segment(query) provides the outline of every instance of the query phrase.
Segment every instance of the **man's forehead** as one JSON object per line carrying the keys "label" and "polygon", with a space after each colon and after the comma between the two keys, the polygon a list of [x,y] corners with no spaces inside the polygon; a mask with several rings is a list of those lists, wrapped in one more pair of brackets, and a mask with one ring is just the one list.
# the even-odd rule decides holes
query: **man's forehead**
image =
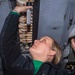
{"label": "man's forehead", "polygon": [[45,39],[49,41],[49,42],[53,42],[54,41],[51,37],[45,36],[40,39]]}

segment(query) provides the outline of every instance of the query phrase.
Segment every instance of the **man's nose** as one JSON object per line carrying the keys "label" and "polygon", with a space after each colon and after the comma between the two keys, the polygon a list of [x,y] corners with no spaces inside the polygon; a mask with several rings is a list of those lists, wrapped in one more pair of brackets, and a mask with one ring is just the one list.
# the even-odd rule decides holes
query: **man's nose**
{"label": "man's nose", "polygon": [[36,46],[39,42],[39,40],[35,40],[34,43]]}

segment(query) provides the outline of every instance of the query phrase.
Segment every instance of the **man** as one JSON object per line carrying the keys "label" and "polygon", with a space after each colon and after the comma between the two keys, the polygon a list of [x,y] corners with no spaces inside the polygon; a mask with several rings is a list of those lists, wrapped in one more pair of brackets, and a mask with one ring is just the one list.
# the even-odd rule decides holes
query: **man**
{"label": "man", "polygon": [[[22,56],[20,46],[17,42],[17,38],[18,24],[18,20],[20,16],[21,11],[22,12],[26,12],[26,10],[31,8],[33,7],[23,6],[16,6],[12,12],[10,12],[10,13],[6,19],[1,35],[1,45],[3,53],[3,55],[2,55],[4,59],[5,65],[5,75],[62,75],[66,74],[64,75],[70,75],[63,70],[61,70],[58,66],[57,68],[59,61],[60,63],[61,55],[61,50],[59,46],[55,41],[53,38],[46,36],[45,36],[38,40],[35,40],[33,46],[32,44],[32,48],[31,46],[29,50],[31,57],[30,59],[30,57],[26,57]],[[71,74],[71,75],[75,75],[73,74],[75,73]]]}
{"label": "man", "polygon": [[73,25],[69,28],[68,35],[68,42],[67,46],[63,52],[63,54],[64,62],[68,62],[70,60],[75,60],[75,25]]}
{"label": "man", "polygon": [[75,25],[72,25],[69,29],[68,34],[68,38],[67,47],[64,49],[63,54],[63,58],[64,66],[69,72],[73,72],[75,68]]}

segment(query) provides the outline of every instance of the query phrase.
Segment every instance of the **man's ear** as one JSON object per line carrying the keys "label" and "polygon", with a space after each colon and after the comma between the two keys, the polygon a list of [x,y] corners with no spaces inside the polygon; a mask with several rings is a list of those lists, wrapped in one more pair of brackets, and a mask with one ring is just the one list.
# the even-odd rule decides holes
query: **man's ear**
{"label": "man's ear", "polygon": [[74,37],[74,41],[75,43],[75,39]]}
{"label": "man's ear", "polygon": [[49,51],[48,55],[55,55],[56,53],[56,51]]}
{"label": "man's ear", "polygon": [[75,51],[75,39],[73,37],[71,40],[71,45],[74,51]]}
{"label": "man's ear", "polygon": [[72,38],[71,41],[72,45],[73,44],[75,43],[75,38]]}

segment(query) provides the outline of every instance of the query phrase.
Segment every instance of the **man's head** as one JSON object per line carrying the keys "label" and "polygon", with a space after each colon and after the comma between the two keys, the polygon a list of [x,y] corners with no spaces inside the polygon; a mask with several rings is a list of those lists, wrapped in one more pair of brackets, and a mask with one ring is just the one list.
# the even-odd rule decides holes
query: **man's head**
{"label": "man's head", "polygon": [[50,38],[52,37],[45,36],[43,37],[39,40],[35,40],[33,45],[32,46],[29,50],[31,55],[34,60],[38,60],[44,62],[54,62],[52,63],[56,64],[60,61],[61,55],[61,50],[57,43],[53,40],[55,39]]}
{"label": "man's head", "polygon": [[69,42],[71,46],[74,51],[75,51],[75,25],[73,25],[69,28],[68,35],[68,44]]}

